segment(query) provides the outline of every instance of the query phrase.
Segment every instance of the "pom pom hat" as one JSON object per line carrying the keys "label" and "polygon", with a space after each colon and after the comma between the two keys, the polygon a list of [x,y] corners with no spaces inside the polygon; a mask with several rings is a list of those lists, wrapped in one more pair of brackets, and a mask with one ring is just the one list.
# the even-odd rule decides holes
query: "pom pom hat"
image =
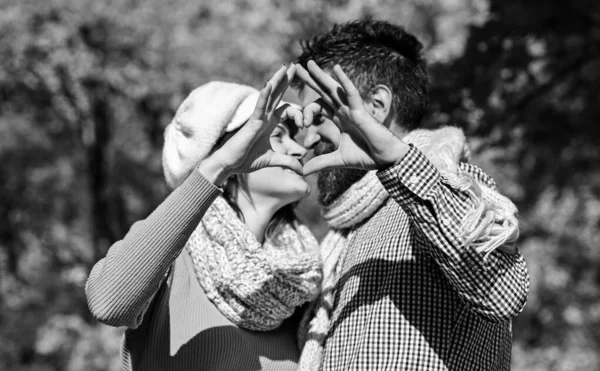
{"label": "pom pom hat", "polygon": [[178,108],[173,119],[165,129],[163,153],[162,157],[163,171],[168,185],[172,190],[182,183],[200,161],[208,156],[222,135],[237,130],[249,119],[253,112],[259,96],[259,91],[249,86],[226,82],[214,81],[203,85],[193,90]]}

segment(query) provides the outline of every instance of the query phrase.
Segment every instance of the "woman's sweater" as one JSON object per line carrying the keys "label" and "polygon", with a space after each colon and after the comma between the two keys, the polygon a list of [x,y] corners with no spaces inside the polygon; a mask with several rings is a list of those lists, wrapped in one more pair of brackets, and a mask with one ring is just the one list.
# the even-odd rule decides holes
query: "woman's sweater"
{"label": "woman's sweater", "polygon": [[278,330],[266,332],[256,332],[244,330],[227,320],[210,301],[197,281],[191,259],[184,247],[188,239],[220,191],[195,170],[183,184],[171,193],[148,218],[133,225],[123,240],[116,242],[109,250],[106,256],[93,267],[86,285],[86,293],[90,310],[99,321],[112,326],[127,326],[121,349],[122,370],[295,370],[299,354],[295,338],[295,325],[288,320]]}

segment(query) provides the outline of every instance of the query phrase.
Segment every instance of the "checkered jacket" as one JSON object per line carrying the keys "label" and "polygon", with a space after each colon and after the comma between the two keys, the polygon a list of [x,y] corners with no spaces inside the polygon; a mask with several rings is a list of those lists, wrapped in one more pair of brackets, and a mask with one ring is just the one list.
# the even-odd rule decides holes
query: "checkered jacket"
{"label": "checkered jacket", "polygon": [[[496,251],[486,258],[472,249],[463,246],[459,236],[460,221],[470,206],[467,195],[451,188],[433,165],[413,146],[400,164],[378,173],[379,179],[392,197],[368,220],[357,227],[342,261],[342,269],[335,291],[331,326],[326,341],[322,366],[324,370],[455,370],[459,371],[482,370],[509,370],[511,350],[511,321],[524,307],[529,287],[529,279],[524,259],[520,253],[510,254]],[[494,181],[475,166],[463,163],[460,167],[480,182],[496,189]]]}

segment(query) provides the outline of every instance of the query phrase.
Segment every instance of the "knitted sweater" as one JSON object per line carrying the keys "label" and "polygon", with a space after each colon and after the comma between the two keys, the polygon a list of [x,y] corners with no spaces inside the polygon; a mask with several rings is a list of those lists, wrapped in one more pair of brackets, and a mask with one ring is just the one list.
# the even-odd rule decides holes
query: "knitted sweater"
{"label": "knitted sweater", "polygon": [[295,370],[299,354],[295,338],[295,325],[288,320],[278,330],[267,332],[255,332],[241,329],[226,319],[210,301],[197,281],[191,259],[184,247],[188,239],[220,191],[195,170],[183,184],[173,191],[165,200],[148,218],[133,225],[123,240],[116,242],[109,250],[106,256],[93,267],[86,285],[86,293],[90,310],[100,322],[113,326],[127,326],[123,340],[121,352],[122,370]]}

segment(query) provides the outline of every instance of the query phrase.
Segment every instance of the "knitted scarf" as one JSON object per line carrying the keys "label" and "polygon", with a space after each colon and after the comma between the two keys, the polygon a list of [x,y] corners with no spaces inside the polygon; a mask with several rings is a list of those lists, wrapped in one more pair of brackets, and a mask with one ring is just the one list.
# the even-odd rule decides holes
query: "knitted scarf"
{"label": "knitted scarf", "polygon": [[[509,253],[514,252],[518,232],[517,209],[509,199],[475,180],[468,174],[459,170],[459,163],[468,160],[469,152],[463,132],[457,128],[445,127],[434,131],[419,129],[411,132],[402,140],[417,147],[440,172],[446,183],[458,190],[468,194],[473,206],[462,222],[462,239],[464,244],[487,256],[496,249]],[[323,347],[329,328],[335,289],[348,244],[354,233],[354,227],[371,217],[390,196],[377,177],[375,171],[371,171],[346,191],[328,207],[324,208],[324,218],[331,228],[321,244],[321,258],[323,262],[323,278],[321,292],[318,299],[308,307],[298,329],[298,343],[302,350],[299,365],[299,371],[320,370],[323,353]]]}
{"label": "knitted scarf", "polygon": [[307,227],[295,222],[291,225],[287,223],[278,229],[275,234],[261,245],[224,199],[219,196],[208,210],[186,244],[186,248],[191,256],[197,278],[208,297],[224,316],[233,323],[245,329],[256,331],[267,331],[275,329],[287,318],[291,316],[297,307],[316,298],[320,289],[321,273],[318,251],[318,243]]}

